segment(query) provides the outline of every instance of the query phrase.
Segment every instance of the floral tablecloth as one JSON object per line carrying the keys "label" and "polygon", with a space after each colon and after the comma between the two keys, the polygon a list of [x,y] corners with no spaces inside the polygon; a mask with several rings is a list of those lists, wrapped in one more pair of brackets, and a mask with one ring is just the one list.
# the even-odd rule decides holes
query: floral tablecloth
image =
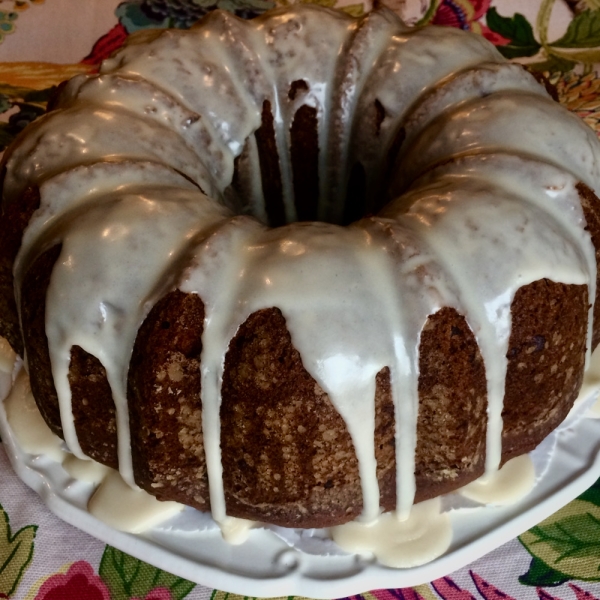
{"label": "floral tablecloth", "polygon": [[[21,129],[41,114],[56,84],[78,73],[96,71],[100,62],[123,44],[128,35],[142,28],[187,27],[208,11],[218,7],[248,18],[287,0],[25,0],[0,0],[0,150],[4,149]],[[43,600],[198,600],[232,600],[242,597],[196,585],[125,554],[60,521],[46,509],[40,498],[15,476],[0,443],[0,598]],[[528,64],[531,69],[544,72],[557,87],[560,101],[600,132],[600,20],[600,0],[496,0],[390,0],[386,2],[411,24],[440,24],[475,31],[492,41],[506,57]],[[511,600],[531,599],[600,600],[600,481],[550,518],[500,548],[454,573],[416,588],[372,591],[353,598],[378,599]],[[357,16],[370,7],[354,0],[307,0],[341,8]]]}

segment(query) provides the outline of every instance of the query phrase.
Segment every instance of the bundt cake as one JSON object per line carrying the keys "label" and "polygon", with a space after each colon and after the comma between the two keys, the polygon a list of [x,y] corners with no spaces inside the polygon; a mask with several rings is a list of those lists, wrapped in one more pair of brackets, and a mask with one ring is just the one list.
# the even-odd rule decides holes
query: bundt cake
{"label": "bundt cake", "polygon": [[220,522],[228,515],[293,527],[331,526],[396,508],[405,513],[413,503],[452,491],[533,448],[564,419],[577,396],[588,354],[600,339],[596,265],[600,244],[600,145],[593,131],[554,101],[530,73],[506,60],[482,37],[437,26],[411,30],[383,6],[360,18],[310,5],[297,5],[246,21],[216,10],[188,31],[147,32],[132,39],[93,76],[77,76],[62,88],[49,113],[28,127],[4,155],[0,256],[0,332],[26,360],[32,390],[44,419],[74,454],[119,469],[124,479],[163,500],[174,500],[211,513]]}

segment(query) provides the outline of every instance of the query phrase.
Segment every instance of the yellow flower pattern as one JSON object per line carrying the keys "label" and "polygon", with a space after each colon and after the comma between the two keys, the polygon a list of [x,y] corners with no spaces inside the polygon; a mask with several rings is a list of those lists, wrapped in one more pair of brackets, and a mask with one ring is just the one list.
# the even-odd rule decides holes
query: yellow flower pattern
{"label": "yellow flower pattern", "polygon": [[95,67],[88,65],[79,63],[73,64],[63,64],[32,62],[12,62],[10,63],[0,63],[0,87],[9,86],[16,88],[26,88],[32,90],[42,90],[59,84],[64,81],[82,73],[89,73],[94,71]]}

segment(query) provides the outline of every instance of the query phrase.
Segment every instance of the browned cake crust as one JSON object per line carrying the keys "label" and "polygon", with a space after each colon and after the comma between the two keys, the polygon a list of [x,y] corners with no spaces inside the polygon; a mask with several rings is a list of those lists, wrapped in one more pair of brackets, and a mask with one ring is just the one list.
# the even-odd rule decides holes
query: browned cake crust
{"label": "browned cake crust", "polygon": [[261,173],[262,186],[265,202],[265,206],[270,226],[275,227],[285,225],[286,219],[283,202],[283,194],[282,181],[277,148],[275,138],[274,118],[270,102],[265,99],[262,109],[262,123],[255,133]]}
{"label": "browned cake crust", "polygon": [[[587,224],[586,228],[590,233],[595,250],[596,264],[600,266],[600,200],[589,187],[580,182],[577,186],[581,200],[581,204]],[[592,350],[594,350],[600,342],[600,286],[596,285],[596,292],[593,319],[593,331]],[[600,281],[600,276],[597,280]]]}
{"label": "browned cake crust", "polygon": [[23,328],[22,336],[30,376],[31,390],[42,415],[52,431],[58,436],[63,437],[58,398],[52,374],[45,324],[46,295],[53,267],[61,251],[61,245],[56,245],[45,252],[35,260],[24,278],[21,294],[21,308]]}
{"label": "browned cake crust", "polygon": [[202,433],[200,363],[204,317],[204,305],[198,296],[175,291],[161,299],[154,307],[139,330],[131,360],[128,379],[128,392],[133,466],[138,485],[160,499],[175,500],[207,511],[210,506]]}
{"label": "browned cake crust", "polygon": [[75,427],[82,451],[88,456],[95,460],[112,468],[118,468],[116,412],[111,390],[107,378],[105,369],[98,359],[78,346],[73,346],[71,350],[71,358],[68,375],[72,396],[72,409],[74,417]]}
{"label": "browned cake crust", "polygon": [[[229,515],[289,526],[318,527],[353,519],[362,509],[358,463],[345,424],[324,392],[304,368],[279,309],[265,309],[251,315],[235,336],[226,357],[222,393],[221,422],[221,445],[227,508]],[[420,350],[419,409],[416,458],[417,502],[446,493],[479,477],[484,472],[487,393],[483,362],[473,335],[463,317],[453,309],[445,308],[430,317],[422,335]],[[583,374],[585,343],[581,341],[587,318],[587,299],[585,287],[564,285],[543,280],[522,288],[511,306],[515,325],[510,341],[503,447],[503,461],[534,448],[564,417],[576,397]],[[395,473],[394,411],[388,369],[377,375],[375,440],[381,503],[386,510],[394,509],[396,500]],[[159,340],[159,316],[150,314],[139,335],[155,353],[167,339]],[[160,483],[166,475],[179,480],[185,471],[174,475],[169,459],[154,464],[154,479],[137,479],[144,489]],[[175,291],[158,304],[156,310],[168,299],[175,315],[184,313],[185,295]],[[168,416],[162,412],[160,432],[177,429],[178,411]],[[529,348],[539,348],[540,338],[554,336],[548,346],[545,360]],[[560,354],[566,369],[557,373],[550,362]],[[533,389],[530,383],[532,371],[546,379]],[[161,487],[160,498],[177,499],[176,485],[171,493]],[[152,365],[155,372],[164,373],[172,362]],[[197,454],[198,468],[205,475],[204,456]],[[200,385],[197,381],[196,405],[200,411]],[[568,310],[570,318],[560,320],[560,310]],[[131,406],[141,406],[142,399],[130,399]],[[204,491],[207,485],[204,479],[196,485]],[[172,442],[178,452],[182,452],[180,441]],[[170,456],[174,453],[161,446],[163,455]],[[182,369],[190,380],[199,377]],[[150,327],[157,335],[145,338]],[[547,395],[549,403],[538,401]],[[202,436],[199,419],[197,435]]]}
{"label": "browned cake crust", "polygon": [[[117,467],[115,408],[105,370],[98,359],[75,345],[71,350],[71,359],[68,377],[72,395],[72,406],[77,434],[84,453],[94,459],[113,468]],[[51,429],[57,435],[63,437],[58,398],[52,374],[45,325],[45,315],[46,295],[53,267],[61,252],[61,245],[56,245],[39,256],[28,271],[23,282],[21,307],[23,322],[23,337],[30,376],[31,389],[42,414]]]}
{"label": "browned cake crust", "polygon": [[348,520],[359,514],[362,507],[358,466],[352,443],[344,422],[323,391],[303,367],[300,356],[293,346],[282,315],[278,309],[268,309],[255,312],[241,327],[231,343],[225,361],[221,406],[223,470],[228,512],[242,517],[266,520],[277,524],[307,527],[318,527],[326,525],[324,517],[329,514],[336,522]]}
{"label": "browned cake crust", "polygon": [[588,295],[586,286],[564,285],[544,279],[518,289],[512,304],[512,328],[509,342],[508,365],[503,413],[503,462],[531,450],[565,418],[577,397],[581,386],[584,370],[588,316]]}
{"label": "browned cake crust", "polygon": [[[0,335],[6,338],[18,354],[23,355],[23,340],[19,324],[14,292],[13,265],[20,247],[23,233],[34,211],[39,207],[40,199],[38,187],[29,187],[24,192],[19,203],[4,203],[0,205],[1,211],[0,232]],[[1,166],[2,174],[0,185],[3,185],[5,166]]]}
{"label": "browned cake crust", "polygon": [[[314,221],[318,219],[317,208],[319,193],[318,163],[319,157],[318,118],[316,108],[304,104],[298,110],[293,119],[290,130],[290,153],[293,175],[294,199],[298,221]],[[293,99],[309,90],[307,83],[301,80],[293,82],[289,94],[290,99]]]}
{"label": "browned cake crust", "polygon": [[444,308],[429,318],[421,335],[419,366],[419,409],[417,431],[417,445],[415,470],[417,486],[417,500],[424,500],[439,495],[466,484],[482,474],[485,466],[485,439],[487,423],[487,390],[484,364],[473,334],[462,315],[452,308]]}
{"label": "browned cake crust", "polygon": [[385,367],[376,376],[375,403],[375,455],[377,466],[377,476],[380,494],[380,506],[386,510],[394,510],[396,506],[396,459],[395,426],[391,428],[390,423],[395,423],[395,412],[392,395],[389,367]]}

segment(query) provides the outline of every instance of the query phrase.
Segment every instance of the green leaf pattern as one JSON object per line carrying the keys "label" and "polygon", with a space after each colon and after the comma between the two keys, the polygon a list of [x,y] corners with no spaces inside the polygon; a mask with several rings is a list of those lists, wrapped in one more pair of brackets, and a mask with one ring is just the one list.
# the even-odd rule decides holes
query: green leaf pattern
{"label": "green leaf pattern", "polygon": [[491,6],[486,15],[487,23],[491,30],[511,40],[509,44],[498,47],[499,51],[507,58],[528,57],[536,54],[540,50],[541,46],[536,40],[534,36],[532,27],[522,14],[517,13],[511,18],[500,16],[495,8]]}
{"label": "green leaf pattern", "polygon": [[528,583],[530,578],[538,585],[537,580],[544,566],[548,568],[542,576],[551,579],[577,579],[587,581],[600,581],[600,506],[587,500],[577,499],[541,523],[520,536],[521,542],[537,561],[527,575],[522,578],[522,583]]}
{"label": "green leaf pattern", "polygon": [[8,515],[0,504],[0,596],[10,597],[15,591],[33,557],[34,549],[34,540],[36,536],[37,526],[29,525],[22,528],[13,535],[11,531]]}
{"label": "green leaf pattern", "polygon": [[511,17],[501,16],[494,6],[486,12],[486,22],[491,31],[501,35],[509,40],[508,44],[498,46],[498,50],[509,59],[524,59],[532,57],[537,59],[527,63],[529,67],[539,71],[554,71],[565,72],[571,70],[579,63],[590,65],[600,62],[600,8],[597,2],[587,4],[592,7],[576,14],[569,24],[567,30],[562,37],[554,41],[548,41],[549,24],[555,0],[542,0],[538,14],[537,25],[539,39],[536,39],[532,26],[522,14],[516,13]]}
{"label": "green leaf pattern", "polygon": [[564,36],[551,45],[556,48],[591,48],[600,46],[600,10],[586,10],[575,17],[570,23]]}
{"label": "green leaf pattern", "polygon": [[130,556],[110,546],[106,546],[99,568],[99,574],[108,587],[111,595],[111,600],[128,600],[132,598],[144,598],[154,589],[162,587],[170,590],[173,600],[181,600],[186,597],[195,586],[195,584],[184,579],[178,577]]}
{"label": "green leaf pattern", "polygon": [[538,587],[550,586],[554,587],[562,584],[570,580],[571,578],[551,568],[544,562],[535,556],[531,562],[529,570],[524,574],[519,577],[519,582],[523,585]]}

